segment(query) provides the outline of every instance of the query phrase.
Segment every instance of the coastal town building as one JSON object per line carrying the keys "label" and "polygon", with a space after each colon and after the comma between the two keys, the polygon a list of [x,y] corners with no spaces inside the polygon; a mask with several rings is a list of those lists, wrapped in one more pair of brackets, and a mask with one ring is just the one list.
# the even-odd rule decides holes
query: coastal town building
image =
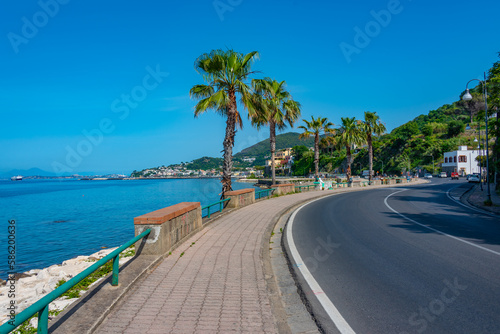
{"label": "coastal town building", "polygon": [[469,150],[467,146],[459,146],[458,150],[450,152],[445,152],[443,157],[444,161],[442,164],[442,171],[447,173],[449,177],[452,172],[458,172],[460,176],[464,176],[468,174],[479,173],[479,163],[477,157],[482,155],[480,149],[473,150]]}
{"label": "coastal town building", "polygon": [[[292,148],[288,148],[280,150],[279,150],[275,153],[275,157],[274,159],[275,163],[275,167],[278,168],[284,167],[286,165],[292,160],[292,156],[291,154]],[[266,166],[271,166],[271,159],[267,160],[266,161]]]}

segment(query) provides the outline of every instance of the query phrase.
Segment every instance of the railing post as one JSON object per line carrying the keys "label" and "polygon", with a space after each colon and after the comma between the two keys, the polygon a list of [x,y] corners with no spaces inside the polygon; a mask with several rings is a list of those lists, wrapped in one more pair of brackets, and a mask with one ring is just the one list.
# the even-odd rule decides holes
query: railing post
{"label": "railing post", "polygon": [[119,254],[118,254],[113,258],[113,262],[112,267],[113,267],[112,280],[112,286],[117,286],[119,282],[119,276],[118,278],[119,272]]}
{"label": "railing post", "polygon": [[207,209],[207,214],[208,212],[207,217],[210,218],[210,208],[212,207],[208,206]]}
{"label": "railing post", "polygon": [[40,334],[48,334],[48,320],[49,306],[47,303],[38,313],[38,326],[37,333]]}

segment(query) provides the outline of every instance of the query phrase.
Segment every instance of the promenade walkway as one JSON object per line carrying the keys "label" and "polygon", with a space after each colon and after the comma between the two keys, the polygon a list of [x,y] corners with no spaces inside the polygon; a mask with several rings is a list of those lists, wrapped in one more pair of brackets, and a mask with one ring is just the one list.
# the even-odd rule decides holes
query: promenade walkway
{"label": "promenade walkway", "polygon": [[222,333],[277,333],[278,329],[271,308],[270,298],[264,275],[262,249],[269,246],[265,231],[286,209],[310,199],[345,191],[360,190],[364,188],[347,188],[342,190],[314,191],[263,200],[224,215],[185,242],[160,263],[154,271],[131,289],[97,329],[96,333]]}

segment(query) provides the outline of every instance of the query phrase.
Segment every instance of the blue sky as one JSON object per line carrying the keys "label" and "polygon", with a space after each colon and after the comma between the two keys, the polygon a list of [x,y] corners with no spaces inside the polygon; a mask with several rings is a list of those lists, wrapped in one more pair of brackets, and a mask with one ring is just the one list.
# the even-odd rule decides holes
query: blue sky
{"label": "blue sky", "polygon": [[[193,160],[202,156],[221,156],[225,120],[211,111],[194,119],[193,108],[196,102],[189,99],[189,88],[204,81],[194,69],[194,61],[201,54],[219,48],[230,48],[243,53],[258,50],[261,57],[252,68],[261,72],[253,77],[270,77],[287,82],[289,91],[303,106],[302,117],[324,116],[337,125],[344,116],[361,118],[365,110],[376,111],[389,130],[442,105],[456,100],[469,79],[480,77],[497,60],[500,4],[492,0],[464,1],[393,0],[389,1],[282,1],[238,0],[152,1],[5,0],[0,12],[0,111],[3,125],[0,134],[0,172],[36,167],[53,172],[129,173],[133,170]],[[244,129],[236,134],[235,152],[268,137],[268,128],[257,132],[246,119]]]}

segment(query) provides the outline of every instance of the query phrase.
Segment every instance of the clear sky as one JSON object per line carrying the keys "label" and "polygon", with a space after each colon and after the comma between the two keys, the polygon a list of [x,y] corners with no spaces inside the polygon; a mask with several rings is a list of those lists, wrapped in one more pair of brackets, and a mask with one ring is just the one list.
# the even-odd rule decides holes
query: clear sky
{"label": "clear sky", "polygon": [[[53,172],[129,173],[134,170],[192,160],[204,156],[221,156],[225,120],[211,111],[194,119],[193,110],[195,102],[188,97],[192,85],[203,83],[201,76],[194,71],[194,61],[201,54],[219,48],[230,48],[243,53],[257,50],[261,56],[252,69],[262,72],[253,77],[268,76],[280,81],[285,80],[291,93],[303,106],[302,117],[324,116],[337,125],[344,116],[361,118],[364,111],[376,111],[390,130],[424,113],[456,100],[469,79],[480,77],[497,60],[500,49],[499,2],[491,0],[462,1],[398,0],[317,1],[205,0],[181,1],[151,0],[134,1],[56,0],[3,0],[0,15],[0,109],[2,124],[0,135],[0,172],[36,167]],[[236,134],[235,152],[268,137],[268,128],[257,132],[245,118],[244,129]]]}

